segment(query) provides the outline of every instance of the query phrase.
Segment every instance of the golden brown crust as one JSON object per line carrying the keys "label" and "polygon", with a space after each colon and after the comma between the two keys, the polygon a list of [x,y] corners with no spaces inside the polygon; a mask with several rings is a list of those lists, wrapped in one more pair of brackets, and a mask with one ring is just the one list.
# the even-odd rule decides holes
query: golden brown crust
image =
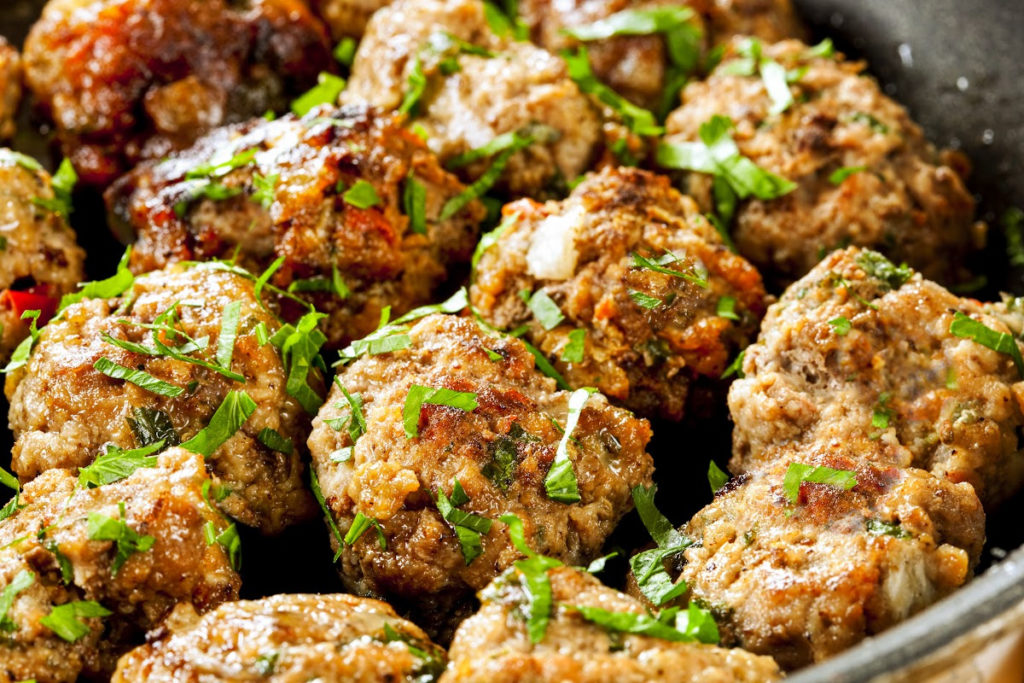
{"label": "golden brown crust", "polygon": [[22,92],[22,68],[21,57],[17,50],[8,43],[4,38],[0,35],[0,141],[7,140],[13,137],[16,129],[16,119]]}

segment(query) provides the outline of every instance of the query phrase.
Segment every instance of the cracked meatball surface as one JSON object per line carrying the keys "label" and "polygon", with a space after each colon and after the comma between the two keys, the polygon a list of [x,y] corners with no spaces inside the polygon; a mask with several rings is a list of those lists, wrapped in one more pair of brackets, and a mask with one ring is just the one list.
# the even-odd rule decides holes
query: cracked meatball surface
{"label": "cracked meatball surface", "polygon": [[[498,183],[500,188],[514,195],[538,195],[559,187],[586,171],[595,155],[601,136],[600,115],[569,77],[564,60],[530,44],[495,35],[487,23],[481,0],[400,0],[374,14],[355,57],[350,82],[341,99],[347,102],[365,101],[387,109],[399,109],[410,86],[410,76],[420,70],[427,83],[418,103],[409,112],[411,121],[423,128],[428,146],[446,163],[469,151],[483,147],[502,134],[518,132],[533,136],[535,142],[511,155]],[[466,178],[477,179],[490,167],[491,157],[467,163],[460,171]]]}
{"label": "cracked meatball surface", "polygon": [[[479,260],[471,292],[474,305],[489,322],[505,330],[528,325],[527,339],[545,353],[572,387],[593,385],[621,404],[644,415],[681,419],[694,383],[717,381],[736,352],[752,340],[766,303],[759,273],[744,259],[730,252],[691,199],[677,193],[665,178],[633,168],[607,169],[585,179],[564,201],[541,204],[526,199],[504,206],[505,227]],[[540,320],[525,299],[540,292],[557,305],[563,320]],[[574,339],[583,342],[570,349]]]}
{"label": "cracked meatball surface", "polygon": [[791,285],[766,314],[758,342],[746,350],[743,366],[744,377],[730,386],[729,407],[735,425],[732,470],[737,473],[753,470],[771,456],[772,446],[868,436],[888,445],[883,465],[920,468],[954,482],[969,481],[987,506],[1006,499],[1020,487],[1024,474],[1018,437],[1024,423],[1024,385],[1011,357],[950,331],[959,313],[997,332],[1008,331],[1003,322],[985,313],[977,301],[959,298],[908,269],[898,269],[875,252],[853,248],[833,253],[801,280]]}
{"label": "cracked meatball surface", "polygon": [[22,92],[22,66],[20,53],[0,35],[0,140],[7,140],[13,137],[16,129],[16,118]]}
{"label": "cracked meatball surface", "polygon": [[466,681],[609,682],[747,682],[776,680],[781,677],[777,667],[770,657],[758,656],[736,649],[726,649],[699,643],[672,642],[649,636],[614,633],[584,619],[572,606],[583,606],[615,612],[639,615],[646,614],[644,606],[633,598],[604,586],[592,575],[567,567],[558,567],[548,571],[554,609],[544,637],[539,643],[531,643],[522,614],[527,609],[531,598],[519,569],[511,569],[491,583],[481,594],[482,609],[460,625],[450,649],[450,666],[441,680],[446,683]]}
{"label": "cracked meatball surface", "polygon": [[[192,268],[175,267],[138,278],[123,295],[110,299],[87,299],[72,305],[43,329],[26,367],[8,378],[7,393],[11,404],[9,422],[16,439],[11,466],[24,482],[50,468],[85,466],[97,456],[106,442],[133,449],[163,439],[168,446],[192,439],[209,424],[224,402],[226,417],[239,415],[246,403],[237,392],[243,392],[256,404],[238,430],[222,432],[226,419],[219,420],[208,446],[193,446],[208,452],[207,465],[215,482],[228,492],[218,505],[237,519],[270,534],[310,515],[315,508],[303,481],[302,453],[310,419],[297,399],[288,392],[288,370],[275,344],[261,344],[257,328],[262,324],[271,336],[279,327],[256,299],[250,280],[202,263]],[[242,379],[238,380],[213,369],[221,341],[225,308],[237,305],[238,323],[228,371]],[[126,369],[140,370],[168,385],[157,392],[101,372],[95,365],[103,358]],[[273,430],[292,447],[286,454],[265,445],[264,429]],[[315,369],[306,380],[315,386],[321,381]],[[157,339],[167,349],[178,349],[176,356],[157,348]]]}
{"label": "cracked meatball surface", "polygon": [[287,108],[290,101],[316,83],[318,72],[331,70],[332,60],[326,31],[301,0],[50,0],[26,41],[24,59],[27,84],[55,122],[59,139],[85,183],[104,186],[141,159],[162,157],[172,150],[188,146],[199,135],[220,125]]}
{"label": "cracked meatball surface", "polygon": [[59,297],[73,290],[84,277],[84,251],[77,245],[75,234],[61,214],[38,204],[36,200],[52,202],[55,198],[50,176],[35,160],[7,149],[0,148],[0,364],[6,364],[10,354],[29,333],[29,323],[21,318],[23,311],[40,310],[40,325],[54,314]]}
{"label": "cracked meatball surface", "polygon": [[[125,224],[139,236],[130,261],[133,271],[145,272],[179,260],[229,258],[258,274],[281,258],[270,284],[292,289],[328,316],[322,325],[331,345],[338,346],[370,333],[376,326],[385,305],[397,315],[429,300],[452,266],[469,259],[485,209],[475,200],[451,217],[440,218],[444,204],[466,190],[456,177],[445,171],[418,137],[400,127],[394,116],[360,104],[338,109],[320,107],[301,119],[291,115],[270,122],[258,119],[209,134],[191,148],[164,161],[144,164],[118,181],[106,194],[112,222]],[[424,197],[418,209],[411,209],[405,199],[411,182],[421,189]],[[214,198],[202,189],[212,184],[226,189],[227,198]],[[287,319],[302,309],[282,298],[282,312]]]}
{"label": "cracked meatball surface", "polygon": [[[896,261],[905,260],[932,279],[949,283],[969,278],[961,265],[966,254],[984,244],[984,225],[973,223],[974,202],[957,167],[964,163],[935,150],[902,106],[883,94],[876,80],[863,74],[864,63],[846,61],[840,56],[811,56],[806,46],[796,40],[761,46],[762,55],[800,74],[788,87],[795,101],[779,114],[770,113],[774,103],[760,74],[744,75],[744,42],[736,41],[706,81],[692,82],[683,90],[682,105],[667,119],[667,142],[697,141],[701,125],[716,115],[729,117],[734,124],[732,134],[740,153],[760,167],[795,183],[796,189],[776,199],[747,198],[738,204],[732,229],[737,246],[766,275],[787,283],[805,274],[829,250],[851,244],[879,249]],[[688,189],[705,211],[713,207],[711,175],[688,174]]]}
{"label": "cracked meatball surface", "polygon": [[[547,496],[544,480],[552,466],[568,417],[570,393],[555,390],[554,382],[535,369],[533,358],[521,341],[484,332],[474,320],[433,314],[410,327],[406,348],[359,359],[339,373],[333,390],[315,422],[309,446],[326,503],[343,537],[348,533],[357,514],[377,521],[382,539],[372,529],[341,549],[337,537],[331,543],[341,551],[340,574],[347,587],[358,594],[386,596],[419,615],[428,632],[442,634],[471,607],[471,596],[520,557],[498,517],[511,511],[522,518],[533,548],[569,564],[584,564],[595,557],[620,518],[632,508],[631,487],[649,484],[654,464],[644,449],[651,436],[649,424],[594,393],[586,400],[565,450],[578,483],[579,502],[560,502]],[[480,554],[467,563],[459,538],[438,509],[438,492],[457,501],[456,482],[467,499],[458,510],[495,520],[481,539]],[[413,385],[473,393],[478,407],[471,410],[427,403],[406,419],[408,396]],[[365,423],[353,446],[352,409],[340,386],[359,404]]]}
{"label": "cracked meatball surface", "polygon": [[[201,612],[237,598],[240,581],[222,544],[207,544],[204,527],[221,530],[227,525],[203,498],[203,483],[209,483],[201,456],[172,448],[121,480],[91,488],[80,486],[73,470],[51,469],[27,484],[19,496],[20,509],[0,524],[0,584],[10,586],[20,574],[30,580],[16,592],[4,619],[11,627],[0,641],[0,682],[34,679],[42,683],[67,682],[109,676],[119,655],[134,645],[176,605],[184,603]],[[110,612],[106,616],[82,615],[75,619],[53,623],[48,620],[54,608],[91,600]],[[97,515],[111,519],[102,526],[127,525],[128,533],[150,540],[137,542],[119,562],[121,541],[102,540]]]}
{"label": "cracked meatball surface", "polygon": [[300,683],[312,680],[337,681],[431,683],[445,667],[445,654],[419,627],[397,616],[391,607],[379,601],[346,595],[279,595],[258,600],[227,603],[200,617],[187,603],[180,606],[144,645],[122,657],[112,683],[132,683],[145,680],[155,683],[188,680],[217,681],[264,680],[276,683]]}

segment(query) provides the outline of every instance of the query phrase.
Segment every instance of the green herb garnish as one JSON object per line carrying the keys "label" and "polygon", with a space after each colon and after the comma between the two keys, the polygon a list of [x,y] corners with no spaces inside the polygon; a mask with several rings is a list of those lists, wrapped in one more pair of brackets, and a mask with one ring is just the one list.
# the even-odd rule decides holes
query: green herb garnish
{"label": "green herb garnish", "polygon": [[824,484],[847,490],[851,489],[857,485],[856,472],[835,469],[822,466],[812,466],[797,462],[791,462],[784,477],[783,490],[788,500],[794,504],[798,503],[800,498],[800,490],[802,483]]}
{"label": "green herb garnish", "polygon": [[124,450],[111,444],[106,445],[105,453],[97,457],[89,466],[79,468],[78,485],[85,488],[92,488],[116,482],[128,477],[140,468],[156,468],[158,459],[155,454],[164,448],[167,443],[163,440],[158,440],[141,448],[129,450]]}
{"label": "green herb garnish", "polygon": [[971,318],[959,311],[955,311],[953,320],[950,325],[949,332],[956,337],[970,339],[990,349],[1010,356],[1021,378],[1024,378],[1024,359],[1013,336],[1009,334],[998,332]]}
{"label": "green herb garnish", "polygon": [[231,391],[225,397],[212,416],[208,425],[192,438],[181,444],[182,448],[200,454],[208,458],[222,445],[234,435],[248,419],[257,408],[257,404],[243,391]]}
{"label": "green herb garnish", "polygon": [[573,392],[569,397],[566,424],[550,468],[544,480],[545,490],[548,497],[555,501],[567,504],[578,502],[580,498],[577,479],[568,452],[569,443],[578,422],[583,409],[590,397],[597,390],[590,387],[584,387]]}
{"label": "green herb garnish", "polygon": [[297,116],[302,117],[318,106],[335,104],[346,85],[346,81],[342,78],[322,71],[318,76],[317,84],[308,91],[293,101],[291,105],[292,112]]}
{"label": "green herb garnish", "polygon": [[148,551],[154,544],[156,539],[152,536],[139,534],[126,523],[125,502],[118,502],[119,518],[115,519],[100,513],[90,512],[87,518],[88,539],[93,540],[114,542],[116,550],[115,556],[111,567],[111,575],[115,577],[130,556],[134,554]]}
{"label": "green herb garnish", "polygon": [[65,641],[74,643],[89,633],[91,629],[80,619],[89,618],[101,618],[109,616],[113,613],[94,601],[76,601],[53,607],[48,615],[40,619],[39,623],[52,631]]}
{"label": "green herb garnish", "polygon": [[452,407],[468,412],[475,410],[478,406],[477,393],[457,391],[445,388],[434,388],[413,384],[409,389],[403,409],[403,418],[404,428],[407,439],[417,438],[419,434],[418,427],[422,405],[426,404]]}

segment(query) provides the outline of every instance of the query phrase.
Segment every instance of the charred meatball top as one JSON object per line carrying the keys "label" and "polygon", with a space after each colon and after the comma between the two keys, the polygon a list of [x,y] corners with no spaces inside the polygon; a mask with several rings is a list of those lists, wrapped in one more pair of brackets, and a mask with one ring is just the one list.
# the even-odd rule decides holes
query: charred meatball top
{"label": "charred meatball top", "polygon": [[22,92],[22,67],[21,58],[17,50],[9,44],[4,38],[0,35],[0,140],[7,140],[13,137],[16,129],[16,118]]}
{"label": "charred meatball top", "polygon": [[187,146],[202,133],[220,125],[287,108],[289,101],[315,83],[319,72],[330,69],[332,60],[326,31],[301,0],[50,0],[26,41],[24,59],[27,84],[55,122],[62,146],[85,182],[103,186],[141,159],[162,157],[172,150]]}
{"label": "charred meatball top", "polygon": [[26,367],[8,377],[9,422],[16,439],[11,466],[24,482],[50,468],[87,466],[108,442],[129,449],[163,441],[165,446],[181,443],[207,457],[207,467],[224,494],[218,505],[241,522],[273,533],[313,512],[313,502],[304,485],[302,456],[311,418],[303,407],[315,412],[321,402],[315,391],[324,391],[318,369],[301,374],[301,352],[294,349],[282,360],[287,334],[274,336],[274,343],[262,338],[277,332],[278,325],[257,300],[250,280],[204,263],[192,268],[175,267],[139,278],[120,296],[110,299],[87,299],[72,305],[42,331]]}
{"label": "charred meatball top", "polygon": [[742,366],[746,377],[731,384],[728,403],[735,424],[733,472],[750,471],[772,457],[772,446],[866,436],[890,445],[881,464],[926,469],[944,479],[971,482],[986,505],[1005,499],[1018,489],[1024,477],[1018,434],[1024,425],[1024,384],[1011,354],[997,352],[970,337],[980,334],[1000,335],[1008,330],[1001,321],[984,313],[978,301],[959,298],[903,266],[898,268],[875,252],[851,248],[834,253],[788,289],[768,311],[757,343],[747,349]]}
{"label": "charred meatball top", "polygon": [[379,601],[340,594],[330,595],[276,595],[260,600],[227,603],[200,618],[188,604],[181,605],[166,621],[158,636],[121,658],[113,683],[133,683],[144,680],[156,683],[169,683],[185,679],[209,681],[262,680],[279,683],[315,680],[334,681],[375,681],[432,683],[445,667],[445,653],[415,625],[397,616],[390,606]]}
{"label": "charred meatball top", "polygon": [[[339,109],[319,108],[301,119],[291,115],[270,122],[260,119],[217,131],[199,140],[192,148],[162,162],[145,164],[118,181],[106,194],[112,222],[126,224],[139,236],[130,263],[135,272],[149,271],[179,260],[229,258],[258,274],[278,260],[270,283],[294,291],[329,316],[322,325],[331,345],[339,346],[374,330],[383,308],[390,305],[396,315],[428,301],[451,265],[469,260],[484,208],[474,200],[449,216],[443,215],[447,204],[463,195],[466,188],[440,165],[418,137],[400,127],[393,115],[356,105]],[[283,314],[290,319],[302,309],[285,299]]]}
{"label": "charred meatball top", "polygon": [[228,525],[205,499],[204,486],[210,485],[201,456],[176,448],[152,458],[125,478],[117,467],[85,472],[83,485],[72,470],[49,470],[28,484],[15,501],[20,507],[0,525],[0,586],[18,586],[3,618],[5,635],[0,641],[0,681],[36,680],[40,683],[67,683],[111,674],[117,657],[157,624],[177,604],[184,603],[201,612],[237,598],[240,581],[231,564],[231,551],[224,543],[207,543],[207,528],[219,537]]}
{"label": "charred meatball top", "polygon": [[[357,51],[348,88],[341,94],[344,102],[366,101],[383,108],[404,110],[426,136],[426,142],[445,164],[459,165],[465,178],[478,179],[498,157],[493,154],[467,158],[461,155],[484,147],[501,135],[517,133],[533,142],[523,149],[508,148],[509,157],[498,186],[510,194],[536,196],[559,189],[589,168],[602,132],[598,112],[569,77],[563,60],[531,44],[495,35],[487,22],[482,0],[399,0],[375,14]],[[425,82],[420,92],[417,82],[422,78]]]}
{"label": "charred meatball top", "polygon": [[564,201],[541,204],[525,199],[505,206],[503,224],[478,261],[471,292],[474,305],[489,322],[505,330],[527,325],[526,338],[544,352],[573,387],[594,385],[607,396],[644,415],[679,419],[683,415],[692,383],[700,378],[717,380],[740,349],[752,340],[765,309],[765,295],[759,274],[746,260],[730,252],[690,198],[680,195],[665,178],[641,170],[621,168],[588,176]]}
{"label": "charred meatball top", "polygon": [[[648,423],[608,404],[601,394],[569,396],[534,368],[534,359],[521,341],[484,332],[472,319],[432,314],[391,340],[400,349],[361,358],[340,372],[326,404],[315,421],[309,445],[327,508],[338,528],[332,543],[340,551],[342,580],[356,593],[389,596],[421,616],[427,632],[444,633],[461,611],[470,607],[471,596],[520,556],[498,518],[509,511],[523,518],[530,541],[539,551],[571,564],[584,564],[597,555],[619,519],[632,508],[630,488],[649,483],[654,465],[644,449],[651,435]],[[577,481],[578,500],[546,484],[566,429],[573,430],[561,447],[564,476]],[[410,407],[410,397],[432,390],[463,392],[461,408],[442,404],[443,395]],[[341,544],[358,516],[367,532]],[[464,525],[476,526],[479,536],[466,538]],[[458,521],[464,512],[477,521]],[[448,502],[456,509],[442,514]]]}
{"label": "charred meatball top", "polygon": [[[738,153],[766,171],[794,184],[787,192],[778,186],[771,192],[745,190],[735,211],[733,233],[739,250],[768,276],[787,283],[805,274],[829,250],[852,244],[880,249],[897,262],[906,261],[932,279],[947,283],[965,278],[964,256],[984,242],[984,226],[973,222],[974,201],[965,186],[951,155],[939,155],[903,107],[883,94],[876,80],[862,73],[864,66],[790,40],[771,45],[739,39],[732,44],[723,61],[705,81],[692,82],[684,89],[682,106],[668,117],[666,143],[658,156],[660,164],[681,165],[664,152],[675,143],[694,143],[710,133],[713,117],[727,117]],[[704,210],[722,207],[721,193],[714,193],[711,175],[690,173],[687,188]],[[788,71],[785,86],[772,96],[766,86],[782,71]]]}

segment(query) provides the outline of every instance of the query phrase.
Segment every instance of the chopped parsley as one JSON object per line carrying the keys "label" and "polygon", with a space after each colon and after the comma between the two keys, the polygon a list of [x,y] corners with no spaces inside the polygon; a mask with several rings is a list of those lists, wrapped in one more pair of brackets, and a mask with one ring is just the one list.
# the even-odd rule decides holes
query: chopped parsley
{"label": "chopped parsley", "polygon": [[88,539],[93,540],[114,542],[116,550],[115,556],[111,567],[111,575],[116,576],[127,560],[134,554],[148,551],[154,544],[156,539],[152,536],[139,534],[126,523],[125,502],[118,502],[119,518],[115,519],[100,513],[90,512],[87,518]]}
{"label": "chopped parsley", "polygon": [[970,339],[990,349],[1010,356],[1021,378],[1024,379],[1024,360],[1013,335],[996,331],[956,310],[948,332],[956,337]]}
{"label": "chopped parsley", "polygon": [[643,614],[610,611],[602,608],[580,605],[572,606],[583,618],[613,632],[643,635],[674,642],[699,642],[709,644],[718,644],[720,637],[718,628],[710,611],[701,608],[691,602],[685,612],[676,607],[664,610],[656,617]]}
{"label": "chopped parsley", "polygon": [[864,250],[856,257],[856,262],[866,273],[880,281],[889,289],[898,289],[914,275],[913,270],[904,263],[897,267],[880,253],[870,250]]}
{"label": "chopped parsley", "polygon": [[868,519],[866,522],[866,529],[869,534],[877,536],[888,536],[900,539],[910,538],[912,535],[902,527],[899,522],[888,522],[876,519]]}
{"label": "chopped parsley", "polygon": [[187,181],[183,183],[183,195],[173,206],[175,214],[179,219],[184,219],[189,209],[195,202],[205,199],[213,201],[220,201],[233,198],[241,195],[243,191],[242,187],[230,186],[209,179]]}
{"label": "chopped parsley", "polygon": [[428,84],[428,75],[425,69],[425,61],[429,60],[443,76],[458,72],[461,68],[458,62],[458,57],[465,54],[491,58],[495,54],[485,48],[468,43],[447,32],[438,31],[429,35],[426,42],[418,51],[407,79],[407,88],[398,109],[399,113],[414,116],[418,115],[421,101]]}
{"label": "chopped parsley", "polygon": [[485,18],[492,32],[499,37],[511,36],[514,40],[521,41],[529,40],[529,27],[519,15],[517,0],[502,0],[500,6],[489,0],[483,0]]}
{"label": "chopped parsley", "polygon": [[19,480],[0,466],[0,484],[9,488],[16,493],[0,510],[0,521],[6,520],[21,508],[20,501],[21,486]]}
{"label": "chopped parsley", "polygon": [[439,489],[436,496],[436,505],[444,520],[450,524],[457,535],[466,565],[468,565],[482,553],[482,544],[481,537],[489,532],[493,523],[491,519],[459,510],[458,507],[470,501],[460,482],[456,478],[451,498],[447,496],[444,491]]}
{"label": "chopped parsley", "polygon": [[830,174],[828,179],[831,184],[835,186],[841,185],[849,176],[866,171],[868,167],[861,165],[859,166],[847,166],[839,168]]}
{"label": "chopped parsley", "polygon": [[212,160],[198,165],[187,171],[185,175],[185,180],[207,179],[211,178],[222,177],[234,170],[245,167],[253,163],[257,151],[254,147],[237,153],[229,159],[219,162]]}
{"label": "chopped parsley", "polygon": [[434,388],[413,384],[409,389],[403,409],[403,421],[405,433],[408,440],[419,436],[419,424],[421,409],[424,404],[446,406],[459,409],[470,413],[478,407],[477,393],[457,391],[445,388]]}
{"label": "chopped parsley", "polygon": [[573,465],[568,453],[568,446],[581,415],[582,411],[590,397],[597,390],[590,387],[585,387],[576,390],[569,396],[566,423],[562,436],[557,447],[556,453],[549,470],[544,480],[545,491],[550,499],[567,504],[578,502],[580,498],[577,480]]}
{"label": "chopped parsley", "polygon": [[76,601],[53,607],[48,615],[40,619],[39,623],[49,629],[65,641],[74,643],[89,633],[91,629],[81,620],[87,618],[101,618],[109,616],[113,613],[94,601]]}
{"label": "chopped parsley", "polygon": [[845,317],[840,316],[828,321],[828,323],[834,330],[838,336],[846,336],[850,331],[852,327],[851,321]]}
{"label": "chopped parsley", "polygon": [[72,197],[73,190],[78,180],[77,174],[70,160],[65,157],[53,176],[51,186],[55,197],[51,198],[32,197],[32,203],[61,216],[66,220],[70,217],[73,208]]}
{"label": "chopped parsley", "polygon": [[326,372],[326,367],[319,353],[320,349],[327,340],[326,335],[318,329],[318,324],[327,315],[313,311],[305,313],[294,325],[285,323],[269,340],[279,351],[288,374],[286,382],[286,392],[298,401],[305,411],[310,414],[315,414],[323,403],[323,398],[309,385],[309,375],[316,368]]}
{"label": "chopped parsley", "polygon": [[341,555],[346,542],[347,536],[343,537],[335,520],[333,513],[327,505],[326,501],[321,489],[318,476],[315,467],[310,466],[310,483],[312,492],[322,511],[325,519],[337,544],[338,548],[333,558],[333,562],[337,562]]}
{"label": "chopped parsley", "polygon": [[351,67],[353,62],[357,47],[357,43],[355,39],[351,37],[345,37],[337,44],[333,52],[333,56],[342,66]]}
{"label": "chopped parsley", "polygon": [[632,489],[632,496],[638,513],[644,525],[657,547],[637,554],[630,558],[630,566],[641,593],[656,606],[660,606],[681,595],[686,591],[688,585],[683,581],[674,582],[665,568],[665,561],[693,545],[693,541],[683,536],[657,508],[654,503],[657,487],[653,485],[648,488],[637,486]]}
{"label": "chopped parsley", "polygon": [[873,410],[871,424],[873,428],[883,430],[888,429],[895,415],[895,411],[887,405],[892,398],[889,392],[882,392],[879,396]]}
{"label": "chopped parsley", "polygon": [[579,328],[573,330],[568,333],[568,339],[560,354],[560,361],[572,363],[581,363],[584,357],[586,333],[586,329]]}
{"label": "chopped parsley", "polygon": [[533,312],[534,316],[545,330],[550,330],[556,327],[565,319],[559,307],[551,298],[547,293],[542,290],[538,290],[532,294],[528,302],[529,309]]}
{"label": "chopped parsley", "polygon": [[659,136],[665,131],[657,122],[653,113],[630,102],[598,79],[592,71],[586,47],[581,46],[574,52],[567,50],[561,53],[567,65],[570,78],[574,81],[582,92],[593,96],[616,113],[630,131],[641,136]]}
{"label": "chopped parsley", "polygon": [[27,310],[22,313],[21,320],[29,320],[29,336],[19,343],[12,354],[9,362],[0,372],[5,373],[9,373],[26,365],[29,358],[34,347],[38,341],[40,333],[37,327],[37,321],[41,314],[40,310]]}
{"label": "chopped parsley", "polygon": [[712,460],[709,463],[707,475],[708,480],[712,493],[716,493],[728,482],[730,478],[729,474],[724,471]]}
{"label": "chopped parsley", "polygon": [[482,235],[481,238],[474,251],[471,262],[471,270],[475,274],[479,262],[485,252],[497,243],[506,230],[507,230],[518,222],[519,215],[514,212],[504,216],[500,224],[492,230]]}
{"label": "chopped parsley", "polygon": [[35,582],[35,574],[28,570],[23,569],[15,576],[13,580],[0,591],[0,631],[11,633],[17,630],[17,624],[7,615],[12,606],[17,594],[25,590]]}
{"label": "chopped parsley", "polygon": [[426,203],[426,187],[416,179],[411,169],[405,180],[402,197],[403,203],[403,209],[409,220],[409,230],[416,234],[427,234]]}
{"label": "chopped parsley", "polygon": [[735,297],[729,296],[721,296],[717,303],[716,314],[720,317],[730,320],[739,321],[740,318],[735,309],[736,305],[736,301]]}
{"label": "chopped parsley", "polygon": [[784,477],[783,490],[787,499],[794,504],[799,503],[802,483],[824,484],[847,490],[854,488],[857,484],[856,473],[848,470],[840,470],[822,466],[812,466],[797,462],[791,462]]}
{"label": "chopped parsley", "polygon": [[210,546],[216,543],[222,547],[227,555],[231,565],[237,572],[241,567],[241,541],[236,524],[232,522],[225,528],[218,532],[215,525],[212,521],[208,521],[204,527],[204,534],[207,545]]}
{"label": "chopped parsley", "polygon": [[720,379],[726,379],[734,375],[740,379],[744,378],[745,374],[742,369],[745,357],[745,349],[736,356],[720,377]]}
{"label": "chopped parsley", "polygon": [[346,85],[346,80],[340,77],[326,72],[322,72],[318,75],[317,84],[308,91],[293,101],[291,105],[292,112],[297,116],[302,117],[318,106],[326,104],[335,104]]}
{"label": "chopped parsley", "polygon": [[218,337],[218,347],[216,353],[216,362],[220,367],[230,370],[234,348],[237,336],[242,302],[237,301],[226,304],[223,309]]}
{"label": "chopped parsley", "polygon": [[168,447],[180,444],[180,438],[169,416],[163,411],[146,407],[134,407],[132,411],[132,417],[126,418],[137,443],[143,448],[159,442]]}
{"label": "chopped parsley", "polygon": [[549,141],[557,133],[547,126],[528,126],[516,131],[500,135],[485,146],[456,157],[447,163],[451,167],[467,164],[475,160],[493,156],[492,165],[462,192],[446,201],[440,215],[440,220],[448,220],[474,200],[480,198],[496,183],[513,155],[539,141]]}
{"label": "chopped parsley", "polygon": [[265,175],[257,172],[252,175],[252,184],[253,190],[250,198],[265,209],[269,209],[275,200],[276,192],[276,187],[280,179],[280,174],[271,174]]}
{"label": "chopped parsley", "polygon": [[507,435],[498,436],[488,447],[490,459],[481,469],[481,473],[503,492],[507,492],[514,480],[514,475],[518,460],[518,444],[523,441],[537,441],[538,439],[529,434],[517,423],[513,423]]}
{"label": "chopped parsley", "polygon": [[109,377],[126,381],[158,395],[168,397],[177,397],[184,393],[184,389],[161,380],[143,371],[126,367],[116,363],[105,357],[101,357],[92,365],[97,371]]}
{"label": "chopped parsley", "polygon": [[362,535],[370,528],[374,528],[377,534],[379,547],[383,550],[387,550],[387,540],[379,523],[376,519],[367,516],[360,512],[357,512],[347,533],[344,538],[344,543],[350,546],[357,542]]}
{"label": "chopped parsley", "polygon": [[257,436],[257,440],[262,444],[271,450],[286,454],[291,454],[294,450],[294,444],[292,440],[285,437],[272,428],[266,427],[261,430]]}
{"label": "chopped parsley", "polygon": [[107,445],[104,453],[96,458],[89,466],[79,468],[78,485],[85,488],[93,488],[116,482],[128,477],[140,468],[156,468],[158,459],[155,454],[164,448],[167,443],[163,440],[158,440],[141,448],[125,450],[111,444]]}
{"label": "chopped parsley", "polygon": [[655,309],[663,303],[661,299],[636,290],[629,290],[628,294],[633,301],[642,307],[651,310]]}
{"label": "chopped parsley", "polygon": [[257,408],[257,404],[243,391],[231,391],[225,397],[214,413],[206,427],[201,430],[192,438],[181,444],[182,448],[200,454],[208,458],[222,445],[234,435],[248,419]]}
{"label": "chopped parsley", "polygon": [[[344,429],[347,433],[353,447],[358,440],[367,430],[367,424],[362,410],[363,402],[362,396],[358,393],[352,394],[341,384],[340,376],[335,376],[335,383],[342,393],[347,402],[349,410],[349,415],[325,420],[328,425],[337,432]],[[336,407],[340,409],[345,407],[339,402]]]}
{"label": "chopped parsley", "polygon": [[378,205],[382,202],[373,185],[366,180],[360,179],[344,192],[342,197],[345,202],[360,209],[366,209]]}
{"label": "chopped parsley", "polygon": [[536,553],[526,544],[523,523],[515,514],[505,514],[500,517],[500,521],[507,525],[510,539],[516,549],[527,558],[514,562],[514,567],[523,575],[528,603],[526,611],[527,631],[531,643],[537,643],[543,640],[548,626],[553,605],[553,599],[548,570],[563,565],[560,561]]}
{"label": "chopped parsley", "polygon": [[667,266],[680,262],[681,259],[670,251],[666,251],[659,259],[650,259],[642,256],[635,252],[631,254],[634,267],[681,278],[702,288],[708,288],[707,273],[700,265],[696,265],[691,268],[691,272],[685,272],[668,268]]}

